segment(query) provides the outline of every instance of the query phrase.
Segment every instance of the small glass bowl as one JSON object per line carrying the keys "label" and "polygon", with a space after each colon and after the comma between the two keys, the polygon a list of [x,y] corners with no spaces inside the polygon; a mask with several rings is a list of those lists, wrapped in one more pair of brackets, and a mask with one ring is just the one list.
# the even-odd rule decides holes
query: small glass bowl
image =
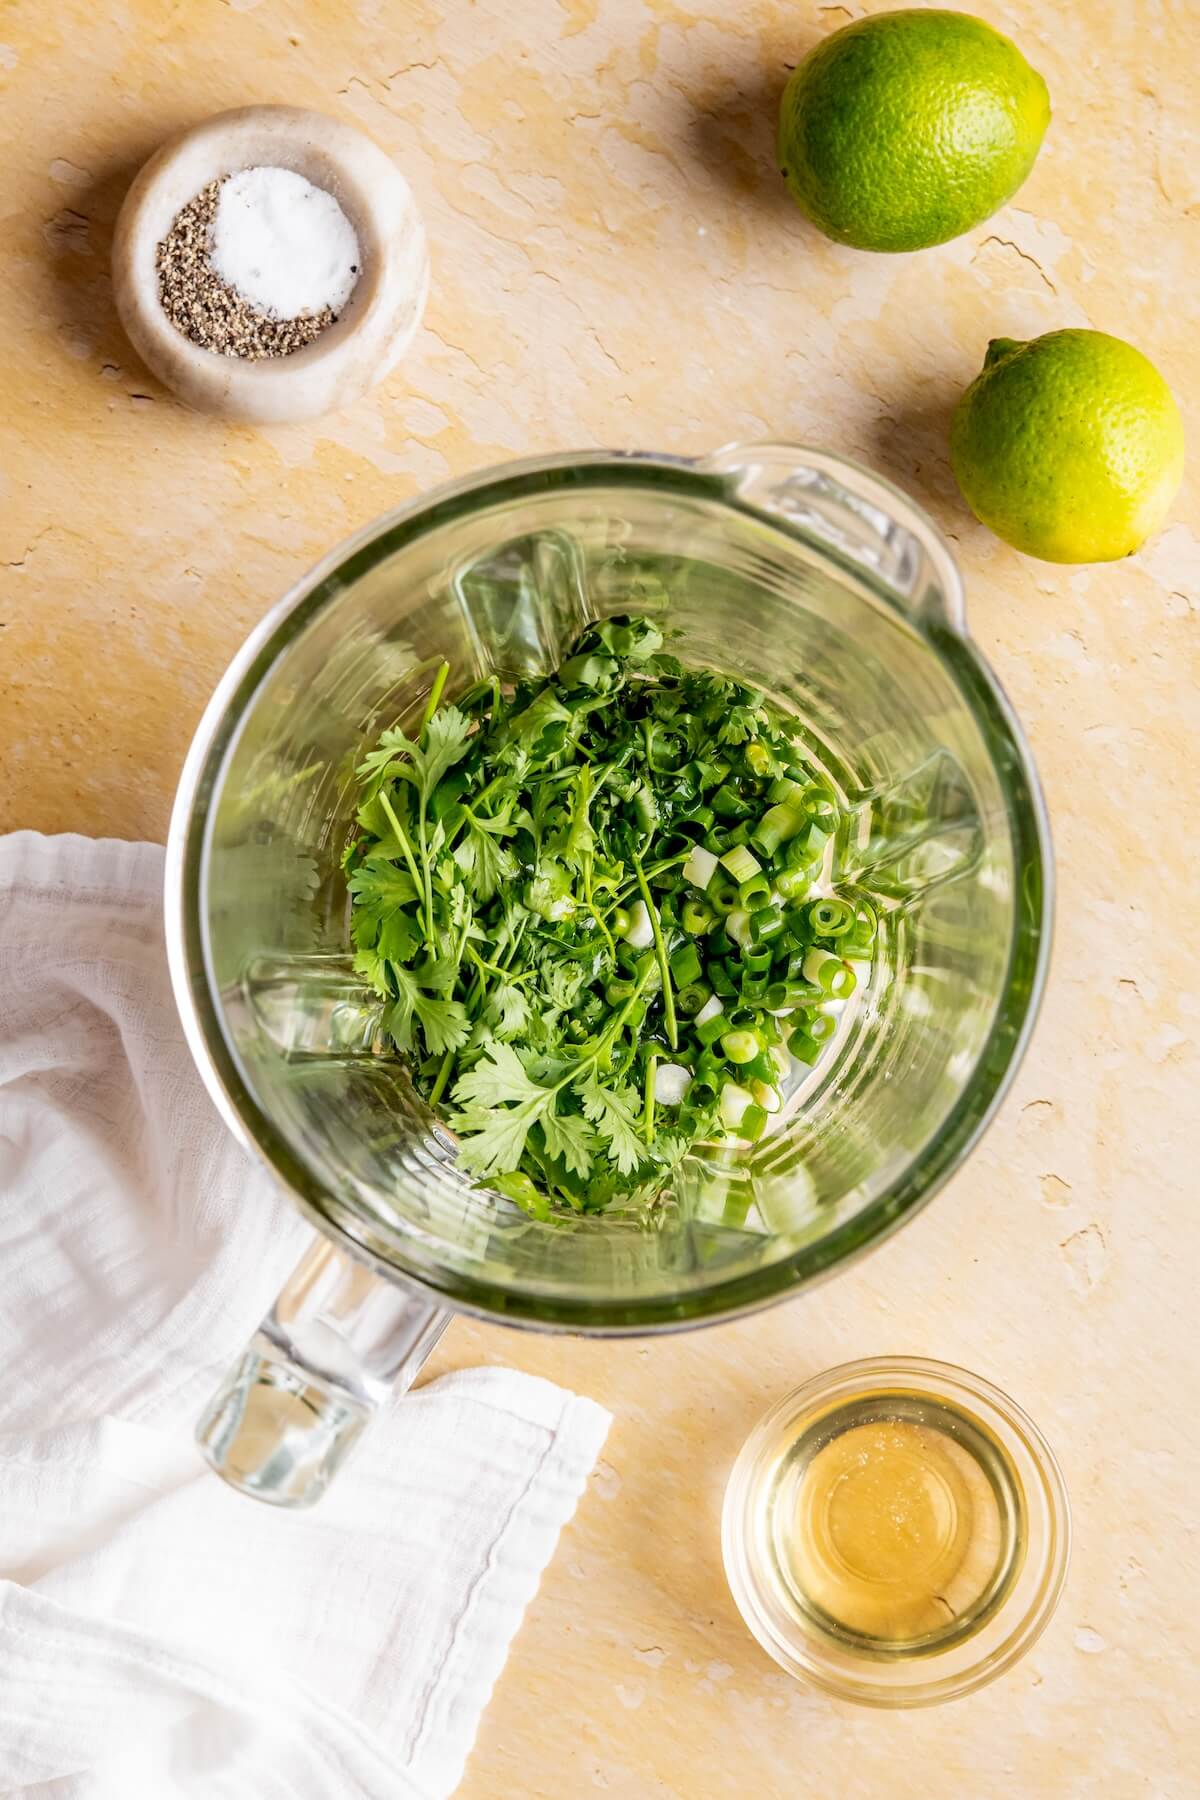
{"label": "small glass bowl", "polygon": [[[1035,1643],[1056,1609],[1067,1574],[1071,1534],[1068,1498],[1060,1469],[1044,1437],[1025,1413],[998,1388],[959,1367],[924,1359],[885,1357],[844,1364],[795,1389],[765,1415],[747,1439],[733,1467],[724,1501],[722,1535],[725,1570],[743,1620],[766,1651],[791,1674],[843,1699],[884,1708],[925,1706],[971,1693],[1011,1667]],[[820,1631],[785,1602],[769,1570],[772,1515],[783,1458],[805,1430],[869,1394],[873,1399],[893,1393],[947,1406],[983,1428],[1007,1460],[1017,1501],[1023,1553],[980,1622],[968,1631],[947,1630],[945,1648],[929,1644],[909,1655],[894,1647],[874,1655]]]}

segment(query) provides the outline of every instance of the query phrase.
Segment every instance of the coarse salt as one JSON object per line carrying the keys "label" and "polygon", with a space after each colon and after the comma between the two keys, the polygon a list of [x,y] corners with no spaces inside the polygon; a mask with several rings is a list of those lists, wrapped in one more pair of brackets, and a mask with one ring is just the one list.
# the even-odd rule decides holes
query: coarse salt
{"label": "coarse salt", "polygon": [[208,258],[216,276],[262,313],[283,320],[330,309],[336,316],[346,304],[362,268],[357,234],[335,198],[293,171],[265,166],[242,170],[221,185]]}

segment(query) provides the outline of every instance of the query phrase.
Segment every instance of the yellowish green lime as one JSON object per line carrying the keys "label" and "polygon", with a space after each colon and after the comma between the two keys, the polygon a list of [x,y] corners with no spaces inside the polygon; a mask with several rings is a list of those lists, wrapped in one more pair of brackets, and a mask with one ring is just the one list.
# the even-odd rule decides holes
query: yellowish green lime
{"label": "yellowish green lime", "polygon": [[1049,561],[1071,563],[1115,560],[1136,551],[1160,526],[1178,490],[1185,460],[1182,419],[1169,386],[1152,363],[1126,341],[1088,329],[1063,329],[1025,343],[1000,338],[990,343],[982,372],[964,393],[951,424],[951,461],[960,487],[974,515],[1000,537],[1025,553]]}
{"label": "yellowish green lime", "polygon": [[873,15],[836,31],[799,63],[784,92],[780,113],[777,154],[789,189],[804,213],[835,241],[874,251],[913,251],[951,240],[987,218],[1010,199],[1033,168],[1051,113],[1046,85],[1010,40],[970,14],[942,10],[906,10]]}

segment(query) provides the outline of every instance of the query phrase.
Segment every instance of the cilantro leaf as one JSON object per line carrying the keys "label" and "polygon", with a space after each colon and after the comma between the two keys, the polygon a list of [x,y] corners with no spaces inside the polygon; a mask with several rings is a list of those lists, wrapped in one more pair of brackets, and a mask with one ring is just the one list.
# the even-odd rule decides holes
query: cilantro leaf
{"label": "cilantro leaf", "polygon": [[[359,945],[353,960],[353,968],[376,993],[386,999],[391,999],[391,991],[387,983],[386,961],[371,944]],[[392,1032],[385,1014],[385,1028]],[[410,1047],[402,1044],[396,1039],[400,1048]]]}
{"label": "cilantro leaf", "polygon": [[481,1177],[516,1171],[525,1151],[527,1136],[540,1114],[543,1101],[527,1101],[517,1107],[507,1108],[470,1107],[452,1118],[451,1122],[460,1137],[458,1161],[460,1167]]}
{"label": "cilantro leaf", "polygon": [[410,739],[399,726],[382,733],[378,748],[366,754],[358,768],[359,775],[374,783],[376,788],[388,781],[403,780],[414,786],[423,801],[427,803],[439,781],[466,753],[471,730],[471,723],[456,707],[448,706],[436,713],[423,732],[423,746]]}
{"label": "cilantro leaf", "polygon": [[496,840],[503,836],[512,834],[515,829],[507,820],[479,817],[464,806],[465,835],[454,849],[454,860],[469,880],[471,891],[478,901],[486,902],[492,898],[503,883],[513,880],[517,873],[517,862],[510,850]]}
{"label": "cilantro leaf", "polygon": [[586,970],[577,964],[569,966],[555,965],[549,968],[544,978],[544,988],[547,1004],[547,1011],[553,1020],[570,1008],[578,996],[585,980]]}
{"label": "cilantro leaf", "polygon": [[348,877],[347,888],[354,898],[355,908],[380,918],[397,908],[411,904],[417,897],[417,890],[410,874],[382,856],[372,854]]}
{"label": "cilantro leaf", "polygon": [[[384,1026],[402,1051],[411,1051],[414,1046],[413,1031],[414,1015],[421,1028],[428,1051],[435,1055],[457,1048],[466,1042],[471,1030],[464,1004],[427,993],[412,973],[389,962],[388,971],[396,986],[396,998],[384,1015]],[[427,981],[436,968],[432,971],[422,971],[421,979]]]}
{"label": "cilantro leaf", "polygon": [[462,759],[466,752],[471,731],[470,721],[453,706],[447,706],[434,715],[424,732],[425,748],[422,754],[421,786],[424,797],[428,799],[445,773]]}
{"label": "cilantro leaf", "polygon": [[502,982],[488,998],[487,1016],[494,1024],[495,1035],[498,1040],[508,1040],[516,1037],[528,1027],[530,1016],[529,1002],[521,989]]}
{"label": "cilantro leaf", "polygon": [[559,1115],[552,1109],[547,1109],[540,1115],[539,1122],[548,1155],[563,1162],[567,1168],[579,1175],[586,1175],[591,1169],[595,1137],[586,1120],[578,1114]]}
{"label": "cilantro leaf", "polygon": [[429,1050],[434,1055],[462,1047],[470,1034],[470,1024],[462,1002],[426,996],[419,988],[414,995],[413,1003]]}
{"label": "cilantro leaf", "polygon": [[463,1104],[472,1104],[484,1107],[497,1106],[513,1101],[522,1102],[530,1099],[543,1097],[546,1091],[530,1077],[519,1055],[509,1044],[496,1043],[472,1070],[460,1077],[454,1089],[454,1099]]}
{"label": "cilantro leaf", "polygon": [[418,934],[411,919],[398,909],[389,915],[380,926],[376,946],[379,955],[390,963],[404,966],[409,963],[418,943]]}
{"label": "cilantro leaf", "polygon": [[621,1174],[631,1174],[647,1156],[647,1148],[638,1131],[634,1109],[637,1103],[636,1095],[629,1088],[611,1089],[603,1087],[593,1074],[579,1090],[584,1113],[592,1121],[610,1156]]}

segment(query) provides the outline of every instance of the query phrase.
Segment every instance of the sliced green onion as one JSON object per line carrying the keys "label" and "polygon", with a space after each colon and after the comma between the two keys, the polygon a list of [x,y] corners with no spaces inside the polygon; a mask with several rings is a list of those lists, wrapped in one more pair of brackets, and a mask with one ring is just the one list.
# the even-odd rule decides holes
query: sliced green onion
{"label": "sliced green onion", "polygon": [[774,886],[784,900],[793,901],[803,899],[812,883],[807,868],[785,868],[774,875]]}
{"label": "sliced green onion", "polygon": [[757,1037],[753,1032],[746,1030],[730,1030],[721,1037],[721,1048],[728,1060],[735,1064],[748,1063],[758,1054],[760,1047]]}
{"label": "sliced green onion", "polygon": [[808,909],[809,922],[815,935],[828,938],[838,937],[851,930],[855,922],[854,909],[844,901],[834,898],[828,898],[814,902]]}
{"label": "sliced green onion", "polygon": [[731,849],[735,846],[748,843],[750,835],[750,827],[747,821],[743,820],[726,832],[726,848]]}
{"label": "sliced green onion", "polygon": [[787,979],[770,984],[764,1000],[770,1012],[780,1012],[799,1008],[824,998],[822,990],[804,980]]}
{"label": "sliced green onion", "polygon": [[741,1068],[741,1076],[743,1080],[760,1080],[774,1082],[776,1074],[775,1064],[769,1048],[761,1045],[753,1058]]}
{"label": "sliced green onion", "polygon": [[702,1009],[697,1014],[694,1022],[696,1027],[700,1027],[723,1014],[722,1000],[714,994],[705,1003]]}
{"label": "sliced green onion", "polygon": [[782,1098],[777,1088],[765,1079],[753,1079],[750,1085],[750,1090],[757,1105],[770,1115],[778,1113],[782,1106]]}
{"label": "sliced green onion", "polygon": [[786,922],[786,929],[790,938],[797,943],[806,947],[811,943],[811,929],[806,911],[793,911],[788,914]]}
{"label": "sliced green onion", "polygon": [[675,996],[676,1011],[683,1017],[688,1018],[698,1014],[710,996],[710,988],[702,982],[694,982],[678,987]]}
{"label": "sliced green onion", "polygon": [[768,1123],[768,1112],[762,1105],[755,1101],[744,1110],[737,1128],[738,1135],[744,1140],[751,1142],[757,1142],[763,1134]]}
{"label": "sliced green onion", "polygon": [[681,1104],[693,1082],[692,1073],[680,1063],[664,1062],[657,1067],[656,1098],[660,1104],[673,1107]]}
{"label": "sliced green onion", "polygon": [[698,981],[702,968],[700,957],[694,944],[686,943],[669,958],[669,966],[677,986],[682,987]]}
{"label": "sliced green onion", "polygon": [[652,946],[655,940],[651,914],[645,898],[637,900],[629,913],[629,924],[623,935],[633,949],[643,950]]}
{"label": "sliced green onion", "polygon": [[611,928],[614,936],[625,938],[629,931],[631,926],[631,916],[628,910],[623,906],[617,906],[611,917]]}
{"label": "sliced green onion", "polygon": [[845,957],[869,961],[878,931],[878,922],[873,910],[865,903],[861,903],[856,912],[854,924],[838,946]]}
{"label": "sliced green onion", "polygon": [[797,803],[802,799],[803,788],[788,776],[778,776],[771,782],[767,792],[767,797],[770,802],[776,804],[782,803],[791,804]]}
{"label": "sliced green onion", "polygon": [[807,1031],[816,1043],[823,1044],[832,1039],[837,1029],[837,1021],[831,1014],[815,1012],[807,1020]]}
{"label": "sliced green onion", "polygon": [[711,808],[701,805],[693,808],[691,812],[677,821],[678,829],[692,839],[701,840],[712,826],[715,817]]}
{"label": "sliced green onion", "polygon": [[748,913],[739,907],[737,907],[726,916],[725,928],[731,940],[741,947],[750,941],[750,918]]}
{"label": "sliced green onion", "polygon": [[721,1120],[727,1129],[736,1130],[741,1124],[746,1112],[756,1104],[751,1093],[734,1082],[727,1082],[721,1091],[719,1107]]}
{"label": "sliced green onion", "polygon": [[714,1045],[727,1029],[727,1022],[722,1015],[718,1015],[707,1019],[695,1026],[695,1034],[700,1043],[706,1047]]}
{"label": "sliced green onion", "polygon": [[684,903],[679,916],[684,929],[694,936],[701,936],[708,932],[714,921],[713,909],[705,901],[689,897]]}
{"label": "sliced green onion", "polygon": [[823,993],[833,998],[847,998],[854,990],[857,982],[852,970],[837,956],[823,948],[813,947],[805,956],[803,970],[805,978],[819,985]]}
{"label": "sliced green onion", "polygon": [[743,882],[739,888],[739,904],[746,910],[752,913],[767,904],[771,897],[770,882],[765,874],[761,873]]}
{"label": "sliced green onion", "polygon": [[737,985],[721,963],[715,960],[709,962],[706,967],[706,975],[715,995],[723,999],[733,998],[737,993]]}
{"label": "sliced green onion", "polygon": [[732,879],[740,884],[748,881],[753,877],[761,874],[761,866],[753,854],[745,844],[738,844],[721,856],[720,861]]}
{"label": "sliced green onion", "polygon": [[764,1000],[768,984],[768,978],[764,975],[744,974],[741,983],[741,997],[748,1001],[759,1001]]}
{"label": "sliced green onion", "polygon": [[746,744],[743,754],[746,765],[756,777],[762,778],[774,773],[777,766],[767,747],[758,740],[752,740]]}
{"label": "sliced green onion", "polygon": [[786,853],[787,866],[795,868],[810,868],[820,860],[829,836],[819,825],[814,823],[807,826],[788,842]]}
{"label": "sliced green onion", "polygon": [[751,833],[752,841],[768,855],[772,855],[803,828],[806,822],[805,814],[798,808],[785,802],[769,807]]}
{"label": "sliced green onion", "polygon": [[769,947],[757,946],[748,947],[741,952],[741,961],[743,968],[756,975],[765,974],[771,968],[772,956]]}
{"label": "sliced green onion", "polygon": [[814,1064],[820,1055],[821,1047],[803,1027],[799,1027],[788,1037],[788,1049],[793,1058],[808,1065]]}
{"label": "sliced green onion", "polygon": [[739,906],[739,897],[737,888],[722,871],[718,877],[713,880],[706,891],[706,898],[717,914],[730,914]]}
{"label": "sliced green onion", "polygon": [[832,792],[826,788],[819,786],[812,786],[804,795],[801,803],[805,812],[813,819],[830,818],[837,814],[837,801]]}
{"label": "sliced green onion", "polygon": [[778,936],[784,929],[784,916],[778,905],[768,905],[755,910],[751,915],[751,928],[753,937],[759,942],[768,941]]}
{"label": "sliced green onion", "polygon": [[683,865],[682,872],[683,879],[692,885],[702,890],[707,889],[718,866],[718,857],[701,845],[694,845]]}
{"label": "sliced green onion", "polygon": [[725,929],[724,918],[717,920],[707,938],[704,948],[710,956],[720,959],[727,957],[733,952],[734,947]]}
{"label": "sliced green onion", "polygon": [[664,861],[675,862],[688,854],[692,847],[692,840],[681,832],[675,830],[658,836],[655,845],[655,859],[658,871],[651,877],[657,882],[665,881],[674,885],[678,881],[675,868],[664,869],[662,865]]}

